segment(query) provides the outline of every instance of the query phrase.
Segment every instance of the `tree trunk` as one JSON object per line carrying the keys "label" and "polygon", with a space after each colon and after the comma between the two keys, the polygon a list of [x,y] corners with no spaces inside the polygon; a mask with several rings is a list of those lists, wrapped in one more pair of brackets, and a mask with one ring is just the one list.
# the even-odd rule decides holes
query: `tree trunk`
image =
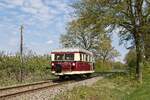
{"label": "tree trunk", "polygon": [[140,36],[141,35],[137,35],[135,42],[136,40],[136,52],[137,56],[136,60],[137,58],[136,63],[137,61],[136,70],[136,77],[139,82],[142,83],[142,68],[143,64],[142,59],[142,48],[143,50],[142,42]]}
{"label": "tree trunk", "polygon": [[150,42],[149,44],[150,40],[150,33],[145,33],[144,38],[144,49],[145,57],[147,61],[150,59],[150,51],[149,53],[150,49]]}

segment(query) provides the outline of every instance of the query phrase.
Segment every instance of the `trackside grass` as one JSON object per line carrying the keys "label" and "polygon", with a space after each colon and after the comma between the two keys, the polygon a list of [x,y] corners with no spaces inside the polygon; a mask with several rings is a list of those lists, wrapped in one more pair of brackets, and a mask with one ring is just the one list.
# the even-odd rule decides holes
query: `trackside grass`
{"label": "trackside grass", "polygon": [[144,71],[143,75],[144,74],[143,80],[143,84],[139,86],[136,90],[129,95],[128,100],[150,100],[150,64],[147,64],[147,66],[145,66]]}
{"label": "trackside grass", "polygon": [[94,84],[90,87],[86,86],[75,87],[73,90],[69,91],[68,91],[57,96],[56,97],[55,99],[58,100],[118,100],[125,99],[126,97],[126,95],[128,95],[133,91],[135,90],[136,86],[135,87],[134,82],[136,85],[136,82],[134,81],[130,82],[130,80],[124,78],[124,76],[113,76],[105,78],[101,80],[100,80]]}
{"label": "trackside grass", "polygon": [[143,85],[142,83],[142,85],[138,83],[135,79],[130,77],[127,75],[119,75],[115,74],[98,81],[90,87],[86,86],[75,87],[73,90],[62,93],[55,97],[55,100],[149,100],[150,96],[150,73],[144,73]]}

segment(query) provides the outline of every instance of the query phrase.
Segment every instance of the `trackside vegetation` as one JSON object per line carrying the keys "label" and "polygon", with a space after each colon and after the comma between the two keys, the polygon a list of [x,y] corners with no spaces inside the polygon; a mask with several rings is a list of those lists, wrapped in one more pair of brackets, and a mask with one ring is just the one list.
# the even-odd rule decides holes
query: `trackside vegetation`
{"label": "trackside vegetation", "polygon": [[68,90],[67,92],[60,94],[57,96],[56,96],[55,100],[91,100],[149,100],[150,96],[150,89],[149,91],[150,85],[150,78],[149,80],[150,74],[150,64],[146,64],[144,69],[145,71],[143,79],[143,83],[142,85],[138,83],[134,77],[129,75],[130,74],[119,75],[121,74],[114,74],[110,76],[105,78],[98,81],[94,84],[91,86],[84,86],[76,87],[71,90]]}
{"label": "trackside vegetation", "polygon": [[[3,86],[17,84],[23,83],[30,82],[38,81],[47,79],[52,78],[50,73],[50,69],[46,69],[51,66],[50,65],[49,62],[50,62],[50,58],[49,55],[42,55],[44,56],[37,55],[31,51],[24,54],[23,58],[24,60],[22,69],[20,69],[21,63],[20,59],[20,55],[18,54],[11,55],[10,53],[1,52],[0,55],[0,86]],[[20,70],[22,70],[22,75],[20,75]],[[21,83],[20,79],[23,79]]]}

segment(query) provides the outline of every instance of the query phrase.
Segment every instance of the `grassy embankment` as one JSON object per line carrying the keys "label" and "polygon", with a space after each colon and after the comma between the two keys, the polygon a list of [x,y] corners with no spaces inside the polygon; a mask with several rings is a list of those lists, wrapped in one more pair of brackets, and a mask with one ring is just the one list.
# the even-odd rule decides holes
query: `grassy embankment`
{"label": "grassy embankment", "polygon": [[143,83],[142,85],[137,83],[138,82],[133,79],[135,78],[133,78],[128,75],[113,75],[105,78],[101,80],[100,80],[91,87],[85,86],[75,87],[73,90],[69,91],[68,89],[68,91],[57,96],[56,97],[55,99],[58,100],[149,100],[150,96],[150,68],[148,65],[147,67],[144,71]]}

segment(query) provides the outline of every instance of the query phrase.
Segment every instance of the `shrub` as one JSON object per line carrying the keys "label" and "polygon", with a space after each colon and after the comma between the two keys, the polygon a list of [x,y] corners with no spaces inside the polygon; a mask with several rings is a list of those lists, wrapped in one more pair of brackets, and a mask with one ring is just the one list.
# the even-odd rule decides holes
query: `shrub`
{"label": "shrub", "polygon": [[[13,55],[7,54],[3,52],[1,52],[0,55],[0,76],[1,80],[0,81],[0,85],[9,85],[7,84],[9,81],[9,84],[19,83],[21,78],[21,76],[23,80],[23,82],[34,81],[46,79],[50,78],[50,70],[45,68],[47,68],[49,66],[50,58],[48,55],[44,55],[40,56],[33,53],[23,55],[23,66],[21,66],[21,64],[20,55],[18,54]],[[21,75],[20,73],[22,70],[22,77]]]}

